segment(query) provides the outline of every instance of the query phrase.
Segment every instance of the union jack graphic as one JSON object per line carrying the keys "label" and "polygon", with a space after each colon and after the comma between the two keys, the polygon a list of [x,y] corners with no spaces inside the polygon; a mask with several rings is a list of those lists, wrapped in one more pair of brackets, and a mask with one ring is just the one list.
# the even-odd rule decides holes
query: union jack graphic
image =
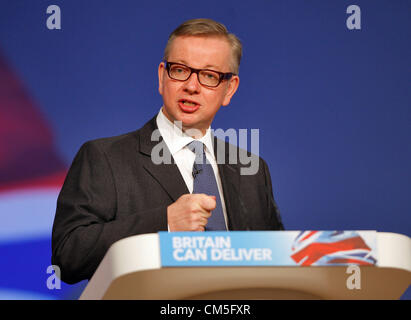
{"label": "union jack graphic", "polygon": [[292,253],[291,258],[301,266],[338,265],[347,265],[351,264],[362,265],[375,265],[377,261],[375,257],[373,257],[371,249],[357,231],[302,231],[295,239],[292,246]]}

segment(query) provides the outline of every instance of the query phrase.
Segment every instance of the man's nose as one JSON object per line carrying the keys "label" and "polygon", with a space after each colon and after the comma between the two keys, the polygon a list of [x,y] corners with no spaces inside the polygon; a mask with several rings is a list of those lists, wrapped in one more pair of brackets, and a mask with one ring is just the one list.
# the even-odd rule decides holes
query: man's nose
{"label": "man's nose", "polygon": [[197,93],[200,91],[201,87],[201,85],[198,80],[198,74],[197,74],[193,72],[190,76],[184,83],[184,90],[185,90],[191,93]]}

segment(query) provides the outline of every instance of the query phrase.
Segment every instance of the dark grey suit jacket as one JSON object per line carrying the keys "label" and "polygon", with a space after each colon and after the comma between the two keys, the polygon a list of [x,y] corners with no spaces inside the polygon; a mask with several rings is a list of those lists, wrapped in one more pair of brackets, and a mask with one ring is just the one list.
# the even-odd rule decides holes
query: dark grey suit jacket
{"label": "dark grey suit jacket", "polygon": [[[189,192],[176,164],[167,164],[155,165],[151,159],[151,151],[158,141],[151,141],[152,132],[157,128],[155,116],[139,130],[120,136],[89,141],[80,148],[70,168],[58,198],[52,236],[52,264],[60,266],[62,280],[68,283],[74,283],[86,279],[90,279],[110,246],[120,239],[139,234],[167,231],[167,207],[174,202],[182,195]],[[283,230],[279,212],[272,197],[272,187],[270,175],[265,161],[258,157],[259,169],[255,175],[240,175],[241,164],[228,164],[228,152],[246,152],[225,142],[225,150],[226,164],[219,164],[218,168],[222,183],[228,221],[228,230]],[[218,144],[214,141],[215,149]]]}

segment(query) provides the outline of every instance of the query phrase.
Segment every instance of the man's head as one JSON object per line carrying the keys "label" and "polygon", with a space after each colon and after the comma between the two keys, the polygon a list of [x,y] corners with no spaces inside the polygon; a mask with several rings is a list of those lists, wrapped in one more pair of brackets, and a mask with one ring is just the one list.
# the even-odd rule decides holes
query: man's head
{"label": "man's head", "polygon": [[[163,97],[164,105],[163,112],[170,121],[181,121],[184,129],[194,128],[202,131],[203,135],[210,125],[221,105],[228,105],[239,84],[238,70],[242,52],[241,44],[235,35],[228,33],[227,29],[221,24],[209,19],[197,19],[184,22],[170,36],[164,54],[164,60],[169,63],[166,67],[165,62],[161,62],[158,69],[159,83],[159,92]],[[187,72],[187,76],[192,71],[188,68],[217,71],[218,74],[211,74],[207,71],[192,72],[187,80],[182,80],[178,73]],[[217,86],[210,86],[206,78],[211,78],[216,75],[220,78]],[[170,72],[171,63],[176,63],[173,68]]]}
{"label": "man's head", "polygon": [[164,60],[168,60],[172,44],[177,37],[188,36],[211,37],[219,37],[226,40],[229,44],[231,48],[231,52],[232,56],[230,62],[230,71],[238,75],[240,63],[242,56],[242,45],[239,39],[233,34],[228,32],[227,28],[222,24],[210,19],[192,19],[183,23],[171,33],[164,51]]}

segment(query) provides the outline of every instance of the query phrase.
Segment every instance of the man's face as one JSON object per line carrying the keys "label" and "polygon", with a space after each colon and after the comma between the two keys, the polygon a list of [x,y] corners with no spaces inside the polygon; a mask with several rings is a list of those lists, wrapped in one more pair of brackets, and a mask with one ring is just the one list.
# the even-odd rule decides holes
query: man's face
{"label": "man's face", "polygon": [[[178,121],[182,122],[184,131],[191,128],[199,129],[203,135],[208,127],[209,127],[221,105],[225,106],[229,104],[231,98],[237,89],[239,84],[239,80],[238,76],[234,76],[229,80],[223,80],[218,87],[212,88],[201,85],[198,81],[197,74],[193,73],[188,80],[184,81],[173,80],[168,75],[163,62],[159,66],[158,70],[159,82],[159,91],[163,98],[164,106],[163,110],[165,115],[171,122]],[[207,37],[185,36],[175,38],[171,45],[168,61],[183,64],[196,69],[209,69],[225,73],[234,71],[229,68],[231,60],[231,49],[229,44],[224,38],[216,37]]]}

